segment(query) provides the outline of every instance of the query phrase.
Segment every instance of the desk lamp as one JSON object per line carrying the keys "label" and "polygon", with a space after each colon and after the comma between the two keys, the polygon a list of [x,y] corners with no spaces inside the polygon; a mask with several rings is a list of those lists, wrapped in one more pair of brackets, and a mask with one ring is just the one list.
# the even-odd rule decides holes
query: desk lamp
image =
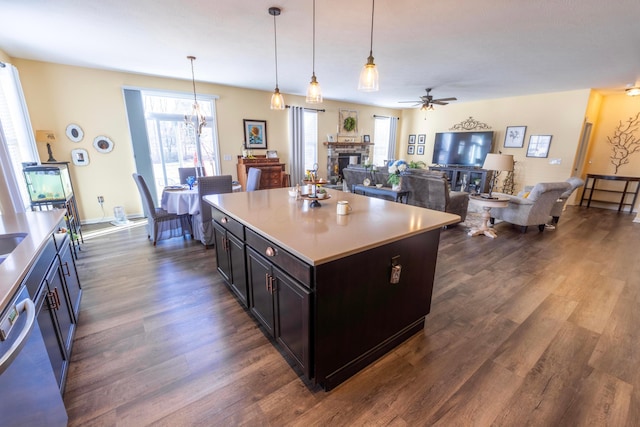
{"label": "desk lamp", "polygon": [[514,163],[513,159],[513,155],[509,155],[489,153],[486,157],[483,165],[483,169],[489,170],[493,171],[492,177],[490,181],[490,187],[487,199],[488,198],[493,198],[492,195],[493,190],[498,177],[501,171],[513,171],[513,167]]}
{"label": "desk lamp", "polygon": [[56,137],[54,131],[36,130],[35,138],[37,142],[41,142],[46,143],[48,153],[49,157],[47,162],[57,162],[53,155],[51,147],[51,143],[56,143]]}

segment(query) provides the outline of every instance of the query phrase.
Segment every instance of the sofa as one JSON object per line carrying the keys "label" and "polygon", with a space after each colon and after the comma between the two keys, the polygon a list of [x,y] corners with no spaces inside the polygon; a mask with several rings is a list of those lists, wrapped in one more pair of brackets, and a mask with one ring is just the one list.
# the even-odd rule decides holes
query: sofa
{"label": "sofa", "polygon": [[[410,169],[402,176],[401,189],[409,191],[408,204],[412,205],[459,215],[462,222],[466,218],[469,200],[469,193],[451,191],[445,173],[438,171],[431,171],[424,169]],[[385,168],[381,170],[373,171],[357,165],[351,165],[343,170],[344,180],[349,191],[354,184],[362,184],[365,179],[369,179],[372,185],[377,183],[387,187],[391,187],[387,182],[389,174]]]}

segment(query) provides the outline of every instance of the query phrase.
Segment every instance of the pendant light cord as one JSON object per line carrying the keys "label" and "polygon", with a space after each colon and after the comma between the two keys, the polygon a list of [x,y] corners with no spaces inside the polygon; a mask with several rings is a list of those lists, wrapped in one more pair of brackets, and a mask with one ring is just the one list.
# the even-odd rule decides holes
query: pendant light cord
{"label": "pendant light cord", "polygon": [[196,58],[192,56],[187,57],[189,58],[191,62],[192,78],[192,82],[194,97],[194,104],[197,103],[196,91],[195,80],[194,71],[194,67],[193,62]]}
{"label": "pendant light cord", "polygon": [[373,36],[374,15],[375,4],[375,0],[372,0],[372,12],[371,25],[370,44],[370,56],[372,56],[372,52]]}
{"label": "pendant light cord", "polygon": [[316,4],[315,0],[313,0],[313,35],[312,56],[313,54],[312,61],[312,74],[315,75],[315,33],[316,13],[316,8],[315,4]]}
{"label": "pendant light cord", "polygon": [[276,86],[276,90],[278,87],[278,70],[277,49],[277,40],[276,19],[277,14],[273,14],[274,22],[274,37],[275,65]]}

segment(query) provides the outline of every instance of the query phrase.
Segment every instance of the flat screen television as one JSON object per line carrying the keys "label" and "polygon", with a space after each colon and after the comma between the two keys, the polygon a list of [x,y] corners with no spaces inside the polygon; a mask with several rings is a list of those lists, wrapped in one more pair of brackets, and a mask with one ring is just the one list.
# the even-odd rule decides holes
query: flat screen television
{"label": "flat screen television", "polygon": [[454,165],[474,167],[480,167],[483,165],[486,155],[492,151],[493,131],[484,131],[482,132],[454,132],[436,133],[435,140],[432,163],[442,165]]}

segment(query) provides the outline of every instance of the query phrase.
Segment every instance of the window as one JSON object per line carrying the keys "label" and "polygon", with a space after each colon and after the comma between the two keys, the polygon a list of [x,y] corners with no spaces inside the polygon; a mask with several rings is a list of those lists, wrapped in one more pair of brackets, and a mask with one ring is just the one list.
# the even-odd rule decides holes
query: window
{"label": "window", "polygon": [[6,66],[0,68],[0,122],[3,135],[1,141],[4,145],[2,152],[9,156],[0,156],[3,171],[9,169],[7,164],[11,164],[14,180],[3,180],[6,187],[0,191],[7,191],[13,201],[14,205],[20,205],[24,209],[30,206],[30,199],[22,172],[22,162],[39,162],[39,158],[33,137],[28,114],[17,70],[14,66],[7,64],[2,64]]}
{"label": "window", "polygon": [[[187,125],[185,119],[191,115],[193,103],[193,95],[164,92],[141,91],[147,135],[156,192],[160,197],[163,187],[168,185],[185,184],[180,182],[178,168],[183,167],[195,167],[198,161],[198,155],[195,117],[192,118],[192,125]],[[219,144],[218,144],[215,114],[215,99],[211,97],[198,96],[198,103],[207,123],[203,129],[199,139],[202,158],[201,162],[207,176],[220,174]]]}
{"label": "window", "polygon": [[305,149],[304,154],[305,161],[304,166],[305,171],[314,169],[314,165],[317,164],[318,158],[318,141],[317,118],[317,112],[315,111],[304,110],[304,145]]}
{"label": "window", "polygon": [[391,119],[388,117],[375,117],[374,124],[373,153],[373,164],[379,166],[383,166],[386,160],[389,160],[389,151],[390,137]]}

